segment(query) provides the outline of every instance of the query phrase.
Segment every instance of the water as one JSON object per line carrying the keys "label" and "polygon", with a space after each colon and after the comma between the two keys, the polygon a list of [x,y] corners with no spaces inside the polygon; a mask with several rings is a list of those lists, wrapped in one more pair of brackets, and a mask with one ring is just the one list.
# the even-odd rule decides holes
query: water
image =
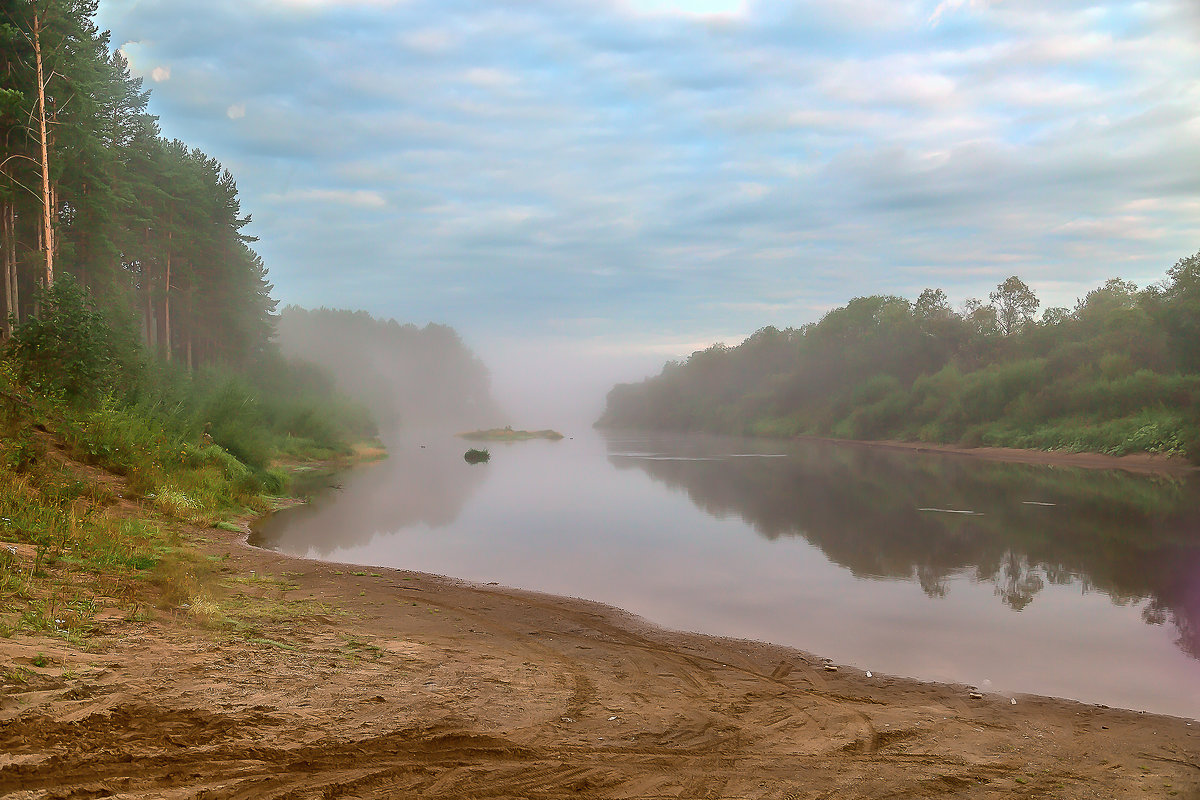
{"label": "water", "polygon": [[997,463],[959,457],[834,445],[695,436],[596,435],[590,432],[570,440],[491,445],[491,463],[472,467],[461,459],[466,443],[443,434],[392,442],[389,461],[337,475],[338,488],[318,493],[310,506],[282,512],[258,527],[253,542],[294,555],[346,563],[396,567],[604,601],[668,627],[793,645],[865,669],[932,680],[963,682],[993,691],[1045,694],[1200,719],[1200,484],[1196,478]]}

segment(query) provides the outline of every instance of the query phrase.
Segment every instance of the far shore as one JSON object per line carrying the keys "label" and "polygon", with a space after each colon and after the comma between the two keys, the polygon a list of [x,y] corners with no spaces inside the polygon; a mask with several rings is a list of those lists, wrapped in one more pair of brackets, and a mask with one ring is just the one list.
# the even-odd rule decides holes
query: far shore
{"label": "far shore", "polygon": [[1198,471],[1200,467],[1179,456],[1167,456],[1145,453],[1137,453],[1119,456],[1098,453],[1057,451],[995,447],[981,447],[971,448],[954,445],[890,440],[857,440],[810,436],[799,436],[790,440],[799,441],[823,442],[857,447],[960,456],[985,460],[1055,466],[1066,466],[1093,469],[1118,469],[1127,471],[1180,474]]}

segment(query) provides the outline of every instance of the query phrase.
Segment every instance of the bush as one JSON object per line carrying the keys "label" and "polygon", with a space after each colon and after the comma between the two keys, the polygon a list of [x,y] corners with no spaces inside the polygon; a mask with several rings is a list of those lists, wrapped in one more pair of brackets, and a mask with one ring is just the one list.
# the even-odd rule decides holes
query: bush
{"label": "bush", "polygon": [[240,378],[231,376],[224,379],[217,388],[204,401],[198,415],[204,429],[215,443],[219,445],[240,461],[255,470],[265,469],[272,453],[271,445],[265,431],[266,427],[258,402],[247,385]]}
{"label": "bush", "polygon": [[89,292],[78,284],[69,273],[63,273],[50,289],[38,292],[39,313],[15,328],[6,352],[16,365],[20,378],[38,391],[74,402],[95,400],[110,391],[114,384],[117,360],[112,333]]}
{"label": "bush", "polygon": [[464,455],[464,460],[469,464],[476,464],[490,461],[490,454],[488,450],[472,449],[468,449]]}

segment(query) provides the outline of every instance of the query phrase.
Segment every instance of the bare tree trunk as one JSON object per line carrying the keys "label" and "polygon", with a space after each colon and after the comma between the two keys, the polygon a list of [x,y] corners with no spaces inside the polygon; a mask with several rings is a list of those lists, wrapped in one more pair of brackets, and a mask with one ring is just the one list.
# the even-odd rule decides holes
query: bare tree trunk
{"label": "bare tree trunk", "polygon": [[9,257],[9,242],[11,234],[9,228],[9,211],[11,204],[5,201],[0,207],[0,230],[2,230],[2,241],[0,241],[0,249],[2,253],[5,311],[2,327],[4,340],[10,339],[12,332],[12,325],[11,320],[14,313],[12,285],[11,279],[12,267]]}
{"label": "bare tree trunk", "polygon": [[149,351],[153,344],[153,334],[152,330],[153,320],[153,306],[151,286],[151,271],[147,255],[150,248],[150,230],[148,227],[145,232],[145,252],[139,261],[143,298],[143,321],[144,345]]}
{"label": "bare tree trunk", "polygon": [[45,97],[46,81],[44,75],[41,42],[41,35],[45,19],[45,12],[35,12],[31,27],[32,41],[35,54],[36,74],[38,85],[38,117],[41,160],[42,196],[43,206],[42,225],[43,231],[42,238],[45,249],[45,268],[44,281],[47,288],[53,285],[54,275],[54,243],[52,221],[52,199],[50,187],[50,166],[48,150],[48,136]]}
{"label": "bare tree trunk", "polygon": [[171,253],[172,231],[168,230],[168,244],[165,263],[163,304],[163,334],[160,346],[163,350],[166,361],[170,363],[172,359],[172,342],[170,308],[171,274]]}
{"label": "bare tree trunk", "polygon": [[18,274],[15,203],[8,206],[8,222],[10,235],[8,244],[9,248],[9,258],[13,316],[15,321],[19,324],[21,319]]}
{"label": "bare tree trunk", "polygon": [[155,338],[154,333],[154,313],[150,277],[150,268],[148,262],[142,261],[142,273],[144,300],[144,322],[145,344],[148,350],[153,347]]}

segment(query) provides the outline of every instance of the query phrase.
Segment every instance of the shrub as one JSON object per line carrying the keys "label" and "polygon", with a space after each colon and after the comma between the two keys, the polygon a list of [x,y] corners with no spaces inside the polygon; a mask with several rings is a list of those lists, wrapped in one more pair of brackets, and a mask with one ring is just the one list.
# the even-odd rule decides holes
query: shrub
{"label": "shrub", "polygon": [[464,460],[469,464],[476,464],[490,461],[490,454],[488,450],[472,449],[468,449],[464,455]]}
{"label": "shrub", "polygon": [[248,386],[238,377],[227,377],[203,403],[198,416],[206,431],[214,441],[243,463],[254,469],[264,469],[271,456],[271,446],[265,431],[266,426],[258,403]]}
{"label": "shrub", "polygon": [[89,292],[78,284],[69,273],[63,273],[50,289],[38,292],[39,312],[16,328],[7,347],[8,354],[16,364],[20,378],[40,392],[62,397],[73,402],[93,400],[107,393],[114,384],[116,357],[111,331]]}

